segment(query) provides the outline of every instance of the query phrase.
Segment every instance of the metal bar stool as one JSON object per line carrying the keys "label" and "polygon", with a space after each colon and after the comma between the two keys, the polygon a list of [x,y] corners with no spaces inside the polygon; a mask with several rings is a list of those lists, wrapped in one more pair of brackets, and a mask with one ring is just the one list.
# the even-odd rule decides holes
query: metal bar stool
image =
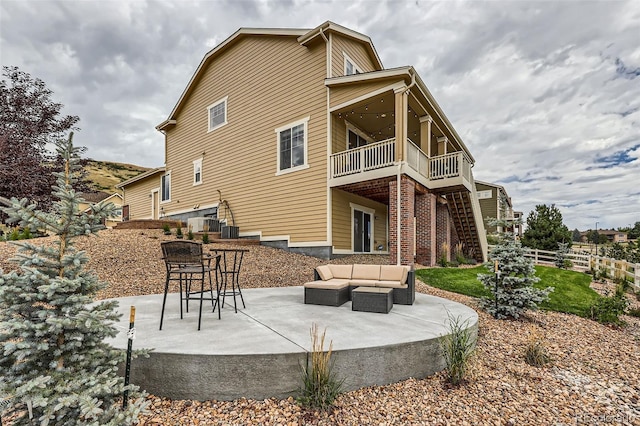
{"label": "metal bar stool", "polygon": [[[222,258],[220,262],[220,295],[222,295],[222,308],[225,304],[226,295],[233,296],[234,305],[234,309],[237,314],[237,302],[236,297],[240,296],[243,308],[246,308],[239,282],[239,276],[241,269],[244,253],[248,252],[248,249],[212,249],[211,251],[218,255],[222,254]],[[230,282],[231,286],[231,290],[230,291],[226,288]]]}
{"label": "metal bar stool", "polygon": [[[183,318],[182,302],[186,300],[186,311],[188,312],[188,300],[200,300],[198,330],[201,330],[202,306],[204,300],[211,300],[214,313],[217,306],[219,319],[221,318],[220,307],[220,290],[217,272],[220,266],[220,256],[208,257],[203,256],[202,244],[194,241],[169,241],[160,243],[166,268],[166,277],[160,324],[161,331],[169,286],[170,281],[178,281],[180,292],[180,318]],[[211,274],[212,270],[216,271],[216,295],[213,294],[213,284]],[[192,288],[194,281],[200,281],[200,290]],[[205,281],[207,277],[209,282],[209,288],[205,289]],[[215,260],[215,266],[211,268],[211,260]],[[206,298],[205,292],[210,293]],[[183,294],[183,282],[184,284],[184,297]]]}

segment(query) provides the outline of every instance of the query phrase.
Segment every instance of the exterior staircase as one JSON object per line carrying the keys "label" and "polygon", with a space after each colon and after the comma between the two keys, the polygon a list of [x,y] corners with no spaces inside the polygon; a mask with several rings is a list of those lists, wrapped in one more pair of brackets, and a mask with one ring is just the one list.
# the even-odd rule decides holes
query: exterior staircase
{"label": "exterior staircase", "polygon": [[485,262],[487,259],[487,254],[488,246],[486,238],[486,233],[478,199],[476,193],[474,181],[471,191],[466,188],[459,188],[449,191],[443,191],[442,193],[447,199],[451,216],[460,241],[464,244],[466,251],[473,254],[473,258],[479,262]]}

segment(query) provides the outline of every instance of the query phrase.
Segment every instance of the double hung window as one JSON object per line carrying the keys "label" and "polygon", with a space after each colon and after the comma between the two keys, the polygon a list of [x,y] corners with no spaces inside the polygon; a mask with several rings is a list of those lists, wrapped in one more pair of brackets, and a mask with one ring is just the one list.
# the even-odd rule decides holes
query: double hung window
{"label": "double hung window", "polygon": [[210,132],[223,126],[227,123],[227,97],[226,97],[207,107],[208,113],[208,131]]}
{"label": "double hung window", "polygon": [[277,174],[303,169],[308,167],[307,162],[307,139],[308,127],[307,125],[309,117],[297,122],[276,129],[278,148],[278,163]]}

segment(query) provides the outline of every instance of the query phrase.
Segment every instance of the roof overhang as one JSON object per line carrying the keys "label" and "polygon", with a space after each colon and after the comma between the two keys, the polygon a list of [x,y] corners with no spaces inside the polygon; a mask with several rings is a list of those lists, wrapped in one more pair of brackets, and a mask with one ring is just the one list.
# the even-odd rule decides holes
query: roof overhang
{"label": "roof overhang", "polygon": [[302,35],[298,39],[298,41],[301,45],[305,46],[317,37],[321,37],[325,33],[335,32],[347,37],[364,43],[369,54],[376,64],[378,68],[383,69],[383,66],[380,58],[370,38],[365,35],[352,30],[330,21],[326,21],[326,22]]}
{"label": "roof overhang", "polygon": [[115,188],[124,189],[124,187],[139,181],[150,177],[156,174],[165,173],[165,167],[157,167],[159,168],[152,169],[130,179],[115,185]]}
{"label": "roof overhang", "polygon": [[345,85],[362,83],[379,81],[385,79],[398,78],[405,79],[408,84],[411,79],[411,71],[412,67],[398,67],[400,68],[387,69],[385,70],[362,73],[325,79],[325,85],[328,87],[337,87]]}
{"label": "roof overhang", "polygon": [[[472,163],[475,163],[475,159],[441,108],[416,71],[412,66],[407,66],[390,69],[325,79],[325,85],[330,88],[346,85],[364,83],[393,78],[403,79],[408,89],[412,90],[416,97],[429,104],[437,116],[438,122],[442,124],[463,150],[469,157]],[[412,83],[415,83],[412,88]]]}

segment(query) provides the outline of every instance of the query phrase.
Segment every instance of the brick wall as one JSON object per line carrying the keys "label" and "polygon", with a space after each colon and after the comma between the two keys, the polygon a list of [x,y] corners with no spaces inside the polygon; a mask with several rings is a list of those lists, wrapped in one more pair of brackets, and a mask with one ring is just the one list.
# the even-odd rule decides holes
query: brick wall
{"label": "brick wall", "polygon": [[437,199],[435,194],[429,193],[417,193],[415,200],[416,228],[416,262],[426,266],[431,266],[435,265],[437,253],[436,240],[436,207]]}
{"label": "brick wall", "polygon": [[436,241],[437,259],[439,259],[442,254],[443,244],[447,244],[449,247],[445,254],[448,262],[451,260],[451,222],[449,209],[447,204],[445,204],[438,202],[436,208]]}
{"label": "brick wall", "polygon": [[[407,265],[414,265],[414,228],[413,223],[415,212],[415,183],[410,179],[402,175],[400,193],[401,198],[400,221],[400,264]],[[396,181],[389,182],[389,225],[390,255],[390,264],[397,264],[397,243],[398,245],[397,227],[398,213],[396,207],[397,202]]]}

